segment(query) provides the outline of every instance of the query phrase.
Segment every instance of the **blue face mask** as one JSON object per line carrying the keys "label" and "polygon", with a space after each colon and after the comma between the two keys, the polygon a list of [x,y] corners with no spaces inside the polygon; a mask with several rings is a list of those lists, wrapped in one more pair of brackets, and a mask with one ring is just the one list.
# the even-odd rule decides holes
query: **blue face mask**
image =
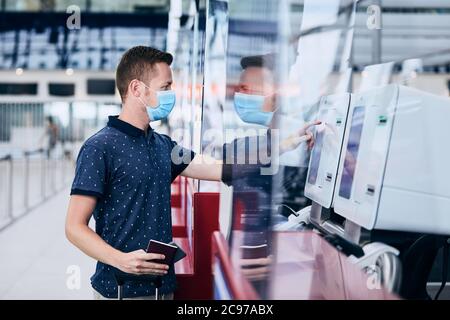
{"label": "blue face mask", "polygon": [[274,112],[265,112],[261,110],[264,104],[265,98],[264,96],[256,95],[252,95],[236,92],[234,96],[234,105],[237,113],[241,119],[244,122],[268,126],[272,120]]}
{"label": "blue face mask", "polygon": [[[172,90],[165,91],[156,91],[157,98],[158,102],[158,107],[153,107],[146,105],[139,97],[139,99],[145,106],[147,110],[148,115],[151,121],[155,121],[163,119],[167,117],[175,106],[176,98],[176,93]],[[154,90],[146,86],[144,83],[144,86],[151,90]]]}

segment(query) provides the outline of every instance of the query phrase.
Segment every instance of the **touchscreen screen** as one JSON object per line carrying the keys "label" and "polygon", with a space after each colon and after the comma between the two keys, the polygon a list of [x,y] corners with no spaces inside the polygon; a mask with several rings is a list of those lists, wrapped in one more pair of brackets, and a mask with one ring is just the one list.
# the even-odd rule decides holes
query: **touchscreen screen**
{"label": "touchscreen screen", "polygon": [[347,199],[350,199],[354,176],[357,159],[362,131],[364,119],[365,109],[364,107],[355,107],[353,111],[352,121],[347,146],[344,164],[340,186],[339,195],[340,196]]}
{"label": "touchscreen screen", "polygon": [[317,176],[320,163],[321,156],[323,144],[323,138],[325,131],[326,130],[322,130],[322,131],[316,133],[315,138],[315,142],[314,147],[312,151],[311,158],[311,162],[310,166],[309,171],[308,183],[314,186],[317,180]]}

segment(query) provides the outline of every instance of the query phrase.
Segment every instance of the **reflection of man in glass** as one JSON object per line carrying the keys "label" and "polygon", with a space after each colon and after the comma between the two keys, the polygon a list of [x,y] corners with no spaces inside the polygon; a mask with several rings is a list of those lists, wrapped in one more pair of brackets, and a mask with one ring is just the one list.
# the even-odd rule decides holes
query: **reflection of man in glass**
{"label": "reflection of man in glass", "polygon": [[[278,108],[276,99],[277,95],[277,88],[274,73],[274,55],[269,54],[262,56],[251,56],[242,58],[241,63],[242,70],[234,97],[234,105],[237,113],[241,120],[247,123],[263,125],[272,128],[273,126],[273,118],[274,114]],[[281,142],[281,152],[292,150],[302,141],[308,141],[312,144],[312,135],[307,131],[313,124],[308,124],[300,130]]]}
{"label": "reflection of man in glass", "polygon": [[[237,139],[232,143],[224,145],[224,160],[225,164],[232,164],[239,163],[240,158],[246,158],[245,163],[252,164],[258,164],[258,168],[265,163],[259,162],[260,151],[265,148],[270,149],[271,145],[271,132],[274,122],[273,123],[274,114],[278,108],[276,104],[277,91],[275,78],[273,70],[274,66],[274,56],[270,54],[269,55],[244,57],[241,61],[242,70],[234,97],[234,102],[235,110],[240,119],[245,123],[262,125],[269,128],[266,136],[247,137],[241,139]],[[306,141],[311,148],[313,144],[313,135],[307,130],[311,127],[321,122],[317,121],[307,125],[280,142],[278,153],[281,153],[295,149],[301,143]],[[230,178],[231,170],[236,167],[228,166],[224,166],[223,178]],[[274,150],[268,150],[269,153]]]}
{"label": "reflection of man in glass", "polygon": [[[242,71],[234,98],[234,104],[237,115],[246,123],[256,124],[268,127],[267,134],[263,136],[250,136],[237,139],[223,146],[223,158],[224,162],[222,174],[223,183],[233,186],[233,247],[240,246],[240,263],[244,273],[252,283],[262,298],[266,292],[266,276],[268,272],[267,266],[270,262],[270,244],[269,240],[271,224],[270,220],[272,205],[272,182],[273,176],[261,174],[261,168],[271,166],[259,158],[262,150],[266,150],[270,158],[272,154],[271,145],[273,122],[273,116],[277,109],[276,100],[277,93],[275,77],[273,72],[274,62],[274,55],[244,57],[241,61]],[[305,126],[286,139],[280,142],[280,153],[288,151],[297,147],[302,141],[306,141],[312,146],[312,135],[307,129],[318,123],[313,123]],[[240,237],[235,236],[237,231]]]}

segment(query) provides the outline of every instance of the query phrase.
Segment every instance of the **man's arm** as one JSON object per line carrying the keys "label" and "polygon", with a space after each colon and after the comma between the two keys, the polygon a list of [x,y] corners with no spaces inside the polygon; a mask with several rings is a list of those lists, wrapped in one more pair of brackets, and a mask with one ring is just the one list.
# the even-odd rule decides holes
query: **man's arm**
{"label": "man's arm", "polygon": [[138,250],[128,253],[124,253],[114,248],[108,244],[96,233],[88,226],[89,221],[91,217],[97,202],[97,198],[92,196],[76,195],[72,195],[70,199],[66,220],[65,230],[68,240],[86,254],[99,261],[117,268],[126,273],[139,274],[154,274],[158,275],[167,273],[168,266],[156,263],[148,262],[149,260],[164,259],[164,255],[147,253],[143,250]]}
{"label": "man's arm", "polygon": [[222,171],[222,161],[213,158],[209,156],[200,154],[196,154],[193,160],[189,164],[186,168],[181,174],[183,176],[203,180],[217,181],[221,181]]}

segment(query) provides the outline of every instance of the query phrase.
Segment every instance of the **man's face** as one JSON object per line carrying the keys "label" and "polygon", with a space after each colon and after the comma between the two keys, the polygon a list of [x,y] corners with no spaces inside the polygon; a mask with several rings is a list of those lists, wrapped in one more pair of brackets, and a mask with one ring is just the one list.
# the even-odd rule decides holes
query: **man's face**
{"label": "man's face", "polygon": [[262,67],[247,67],[241,74],[239,82],[237,91],[241,93],[255,95],[260,95],[266,97],[265,102],[261,111],[268,112],[274,111],[275,105],[275,95],[276,91],[274,78],[272,73],[269,69]]}
{"label": "man's face", "polygon": [[154,107],[158,107],[158,102],[156,94],[156,91],[164,91],[171,90],[172,82],[173,82],[172,77],[172,72],[170,66],[165,63],[161,62],[155,64],[152,73],[148,78],[151,79],[150,83],[146,83],[144,82],[146,86],[150,87],[150,89],[144,86],[144,101],[148,102],[150,106]]}

